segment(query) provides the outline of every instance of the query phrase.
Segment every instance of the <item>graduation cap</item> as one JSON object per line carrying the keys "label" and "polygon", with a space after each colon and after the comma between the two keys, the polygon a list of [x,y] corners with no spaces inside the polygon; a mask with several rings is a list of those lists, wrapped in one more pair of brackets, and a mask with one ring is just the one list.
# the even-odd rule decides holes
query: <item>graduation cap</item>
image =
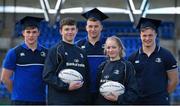
{"label": "graduation cap", "polygon": [[110,18],[102,12],[96,8],[95,8],[91,10],[86,12],[87,13],[83,13],[82,16],[87,19],[92,18],[96,19],[100,21],[102,21],[108,18]]}
{"label": "graduation cap", "polygon": [[161,21],[159,20],[147,18],[141,18],[137,26],[137,29],[141,29],[140,30],[144,28],[148,28],[148,27],[153,29],[157,31],[157,30],[160,25]]}
{"label": "graduation cap", "polygon": [[23,29],[23,30],[28,27],[34,27],[32,26],[39,28],[39,24],[44,18],[35,17],[29,16],[27,16],[25,17],[20,20],[20,24],[22,25]]}

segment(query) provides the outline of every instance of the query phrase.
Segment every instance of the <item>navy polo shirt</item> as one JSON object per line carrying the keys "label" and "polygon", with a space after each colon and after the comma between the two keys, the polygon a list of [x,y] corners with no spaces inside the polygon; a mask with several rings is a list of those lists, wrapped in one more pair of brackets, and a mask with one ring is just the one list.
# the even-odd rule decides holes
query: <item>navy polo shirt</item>
{"label": "navy polo shirt", "polygon": [[155,50],[149,57],[141,50],[143,49],[139,49],[139,51],[133,54],[129,57],[129,59],[133,64],[135,68],[136,72],[137,82],[138,80],[138,85],[140,89],[140,92],[141,96],[149,96],[158,93],[168,93],[167,90],[168,79],[167,76],[167,71],[177,68],[177,63],[175,59],[171,53],[167,50],[164,48],[157,46],[156,46]]}
{"label": "navy polo shirt", "polygon": [[41,46],[39,44],[35,51],[33,51],[27,47],[28,46],[24,43],[22,43],[22,44],[16,47],[9,50],[3,62],[3,67],[7,69],[12,70],[14,71],[13,78],[13,87],[11,99],[14,100],[26,101],[35,102],[45,102],[45,94],[46,96],[45,89],[45,84],[42,79],[42,73],[44,65],[45,58],[47,53],[47,50]]}
{"label": "navy polo shirt", "polygon": [[76,43],[77,45],[78,46],[83,49],[84,49],[88,56],[89,55],[103,55],[104,53],[104,48],[105,38],[101,38],[100,40],[95,43],[95,45],[92,45],[88,40],[88,38],[84,38],[86,39],[83,39],[79,41]]}

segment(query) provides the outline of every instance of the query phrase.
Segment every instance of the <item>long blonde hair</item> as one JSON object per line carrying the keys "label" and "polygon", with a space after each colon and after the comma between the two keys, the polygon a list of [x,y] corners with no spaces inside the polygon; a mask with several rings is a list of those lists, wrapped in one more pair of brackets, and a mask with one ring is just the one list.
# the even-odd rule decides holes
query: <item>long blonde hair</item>
{"label": "long blonde hair", "polygon": [[[119,54],[120,58],[125,57],[126,56],[125,49],[125,48],[121,40],[119,40],[121,39],[116,36],[110,36],[112,37],[108,37],[106,40],[107,43],[107,40],[112,40],[116,41],[116,42],[121,49],[121,50]],[[107,47],[105,42],[105,47],[104,52],[106,55],[106,49]]]}

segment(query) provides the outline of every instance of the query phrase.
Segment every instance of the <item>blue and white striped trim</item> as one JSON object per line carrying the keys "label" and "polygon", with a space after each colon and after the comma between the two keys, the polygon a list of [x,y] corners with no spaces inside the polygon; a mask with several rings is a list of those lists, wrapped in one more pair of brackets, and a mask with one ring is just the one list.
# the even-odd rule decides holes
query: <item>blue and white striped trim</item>
{"label": "blue and white striped trim", "polygon": [[18,66],[35,66],[33,65],[40,66],[44,66],[44,64],[38,64],[34,63],[36,64],[15,64]]}

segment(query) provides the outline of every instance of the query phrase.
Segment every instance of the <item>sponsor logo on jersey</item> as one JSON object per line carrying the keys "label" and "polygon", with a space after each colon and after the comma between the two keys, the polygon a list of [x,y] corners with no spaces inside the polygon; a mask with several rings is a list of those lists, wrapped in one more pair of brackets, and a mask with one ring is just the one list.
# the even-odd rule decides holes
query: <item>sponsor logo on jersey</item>
{"label": "sponsor logo on jersey", "polygon": [[84,45],[80,47],[83,49],[85,49],[85,45]]}
{"label": "sponsor logo on jersey", "polygon": [[141,62],[138,60],[135,61],[136,64]]}
{"label": "sponsor logo on jersey", "polygon": [[66,61],[66,66],[70,66],[81,67],[85,67],[85,64],[76,63],[72,62],[73,63],[67,62]]}
{"label": "sponsor logo on jersey", "polygon": [[66,51],[65,53],[66,57],[68,54]]}
{"label": "sponsor logo on jersey", "polygon": [[155,62],[160,63],[162,62],[161,58],[157,58],[156,57]]}
{"label": "sponsor logo on jersey", "polygon": [[47,56],[45,55],[47,54],[43,51],[39,54],[43,57]]}
{"label": "sponsor logo on jersey", "polygon": [[79,61],[79,59],[74,59],[74,62],[78,63]]}
{"label": "sponsor logo on jersey", "polygon": [[81,58],[84,58],[83,54],[80,53]]}
{"label": "sponsor logo on jersey", "polygon": [[119,70],[114,70],[114,72],[113,73],[118,75],[119,74]]}
{"label": "sponsor logo on jersey", "polygon": [[20,55],[21,57],[25,56],[25,53],[21,52]]}

